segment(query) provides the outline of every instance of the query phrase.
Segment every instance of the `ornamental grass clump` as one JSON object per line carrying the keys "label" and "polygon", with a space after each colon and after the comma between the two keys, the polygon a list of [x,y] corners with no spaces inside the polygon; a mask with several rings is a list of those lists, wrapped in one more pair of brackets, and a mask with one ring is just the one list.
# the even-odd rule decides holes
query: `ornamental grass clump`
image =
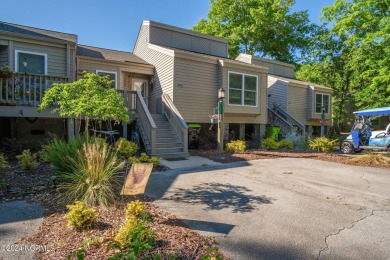
{"label": "ornamental grass clump", "polygon": [[246,148],[246,144],[245,141],[239,140],[234,140],[226,144],[226,151],[229,152],[245,152]]}
{"label": "ornamental grass clump", "polygon": [[67,207],[69,211],[64,217],[68,220],[68,224],[70,227],[79,228],[87,227],[91,226],[96,216],[96,211],[86,206],[84,202],[80,201],[76,201],[74,205],[69,205],[65,206]]}
{"label": "ornamental grass clump", "polygon": [[31,171],[37,168],[38,166],[36,155],[31,153],[32,152],[28,149],[26,149],[20,155],[16,156],[17,159],[20,165],[23,170]]}
{"label": "ornamental grass clump", "polygon": [[329,138],[325,137],[316,137],[316,138],[309,140],[309,148],[313,150],[317,150],[317,152],[322,152],[327,153],[331,152],[334,146],[338,144],[339,141],[336,139],[333,140]]}
{"label": "ornamental grass clump", "polygon": [[62,200],[69,201],[81,200],[88,206],[101,206],[105,208],[115,202],[117,189],[119,186],[120,175],[119,177],[118,172],[124,167],[124,162],[119,160],[114,149],[111,149],[107,143],[97,142],[95,143],[85,143],[82,149],[75,158],[68,158],[69,168],[70,170],[66,172],[59,172],[58,175],[60,182],[59,186],[62,191]]}

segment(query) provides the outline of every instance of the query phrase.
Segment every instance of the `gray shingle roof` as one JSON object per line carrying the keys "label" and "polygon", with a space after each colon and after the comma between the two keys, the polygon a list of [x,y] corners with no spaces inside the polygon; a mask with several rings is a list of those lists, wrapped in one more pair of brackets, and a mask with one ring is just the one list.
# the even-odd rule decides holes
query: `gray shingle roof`
{"label": "gray shingle roof", "polygon": [[146,64],[150,64],[145,61],[139,57],[130,52],[128,52],[113,50],[82,45],[78,45],[76,55],[79,56],[89,57],[111,61],[128,62]]}
{"label": "gray shingle roof", "polygon": [[0,21],[0,33],[1,31],[5,32],[21,34],[27,36],[31,36],[45,38],[55,40],[65,41],[70,42],[77,43],[77,35],[47,30],[21,25],[13,24]]}

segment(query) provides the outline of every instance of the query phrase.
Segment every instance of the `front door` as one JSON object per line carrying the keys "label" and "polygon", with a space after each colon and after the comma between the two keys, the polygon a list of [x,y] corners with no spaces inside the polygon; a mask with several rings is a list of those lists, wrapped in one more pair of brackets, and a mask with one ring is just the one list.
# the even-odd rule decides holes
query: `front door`
{"label": "front door", "polygon": [[132,82],[132,90],[136,90],[134,91],[140,90],[141,92],[142,97],[143,97],[146,104],[148,107],[148,90],[147,86],[148,84],[148,80],[144,79],[133,79]]}

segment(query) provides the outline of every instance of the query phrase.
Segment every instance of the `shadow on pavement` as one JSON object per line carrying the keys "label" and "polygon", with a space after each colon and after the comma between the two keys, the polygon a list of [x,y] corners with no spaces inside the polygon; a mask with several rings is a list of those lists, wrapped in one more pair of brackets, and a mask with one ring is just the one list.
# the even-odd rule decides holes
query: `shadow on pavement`
{"label": "shadow on pavement", "polygon": [[[228,224],[224,223],[214,222],[195,220],[183,219],[176,219],[179,221],[183,223],[187,226],[194,230],[201,231],[216,233],[224,234],[225,235],[229,234],[231,230],[236,226]],[[164,222],[164,224],[173,225],[178,225],[177,221],[170,223],[172,222],[168,220]]]}
{"label": "shadow on pavement", "polygon": [[250,194],[251,190],[246,187],[242,186],[212,182],[213,183],[204,183],[191,187],[191,189],[178,189],[172,192],[175,192],[166,200],[172,200],[193,204],[200,204],[207,205],[206,210],[214,210],[231,209],[233,213],[242,212],[250,212],[255,209],[257,204],[271,204],[272,198],[268,198],[265,196],[256,196]]}

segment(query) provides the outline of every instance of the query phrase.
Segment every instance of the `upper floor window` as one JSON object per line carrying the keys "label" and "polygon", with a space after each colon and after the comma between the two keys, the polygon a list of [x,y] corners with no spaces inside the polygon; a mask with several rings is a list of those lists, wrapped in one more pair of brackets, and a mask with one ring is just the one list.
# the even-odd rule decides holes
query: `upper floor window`
{"label": "upper floor window", "polygon": [[19,50],[15,50],[15,71],[21,73],[23,73],[45,75],[47,74],[47,54]]}
{"label": "upper floor window", "polygon": [[253,75],[239,73],[233,72],[229,72],[229,84],[228,82],[229,90],[229,104],[232,105],[253,106],[257,106],[258,88],[258,77]]}
{"label": "upper floor window", "polygon": [[316,113],[322,113],[322,108],[324,109],[324,113],[327,114],[329,114],[330,108],[330,95],[328,94],[318,94],[317,92],[316,97],[316,104],[315,102]]}
{"label": "upper floor window", "polygon": [[117,87],[117,72],[109,71],[100,70],[96,70],[96,74],[103,76],[109,76],[110,80],[113,80],[113,82],[111,86],[116,89]]}

